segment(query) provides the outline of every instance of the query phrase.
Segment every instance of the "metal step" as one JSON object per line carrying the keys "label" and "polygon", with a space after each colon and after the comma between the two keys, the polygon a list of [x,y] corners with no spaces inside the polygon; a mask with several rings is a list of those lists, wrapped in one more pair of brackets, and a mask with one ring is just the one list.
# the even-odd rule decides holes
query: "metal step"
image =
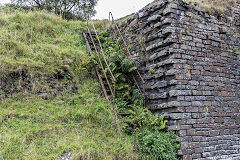
{"label": "metal step", "polygon": [[120,106],[117,107],[121,108],[131,108],[131,106],[127,105],[124,105]]}
{"label": "metal step", "polygon": [[118,113],[118,115],[124,116],[128,116],[132,114],[128,113]]}

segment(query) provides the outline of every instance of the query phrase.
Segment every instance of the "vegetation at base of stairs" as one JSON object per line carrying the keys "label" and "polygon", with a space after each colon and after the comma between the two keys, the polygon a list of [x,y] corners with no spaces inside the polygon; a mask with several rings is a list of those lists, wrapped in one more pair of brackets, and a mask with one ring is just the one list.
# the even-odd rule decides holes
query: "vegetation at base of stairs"
{"label": "vegetation at base of stairs", "polygon": [[141,155],[147,159],[152,160],[177,160],[177,149],[179,149],[179,145],[177,142],[177,138],[173,133],[169,131],[167,132],[163,132],[156,130],[143,129],[141,132],[138,132],[137,146],[140,155]]}
{"label": "vegetation at base of stairs", "polygon": [[131,129],[135,129],[136,131],[136,148],[137,152],[142,159],[157,160],[177,160],[177,150],[180,149],[180,145],[178,142],[177,138],[178,138],[173,132],[169,131],[166,130],[166,126],[167,120],[164,120],[164,116],[157,115],[153,115],[148,109],[142,106],[135,105],[131,105],[129,109],[128,108],[128,113],[130,113],[130,115],[124,119],[125,125],[125,130]]}

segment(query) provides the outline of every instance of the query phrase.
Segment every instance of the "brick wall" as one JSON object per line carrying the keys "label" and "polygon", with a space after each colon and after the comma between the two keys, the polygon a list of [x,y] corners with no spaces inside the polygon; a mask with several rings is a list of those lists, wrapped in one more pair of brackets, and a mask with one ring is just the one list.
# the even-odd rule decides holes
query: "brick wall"
{"label": "brick wall", "polygon": [[165,114],[169,120],[168,129],[175,130],[178,134],[182,149],[179,153],[184,159],[188,160],[196,159],[200,160],[211,159],[239,159],[240,155],[240,53],[240,30],[237,21],[231,20],[224,22],[203,12],[198,8],[189,5],[181,1],[166,0],[160,0],[152,3],[141,10],[131,19],[126,24],[126,36],[132,45],[132,53],[139,61],[139,67],[147,83],[141,86],[146,89],[147,107],[152,110],[154,114]]}

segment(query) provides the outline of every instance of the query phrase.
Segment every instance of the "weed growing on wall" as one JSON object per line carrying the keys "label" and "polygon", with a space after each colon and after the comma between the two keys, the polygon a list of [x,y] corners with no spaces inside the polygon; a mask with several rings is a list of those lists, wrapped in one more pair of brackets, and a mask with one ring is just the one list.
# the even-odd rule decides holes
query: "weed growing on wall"
{"label": "weed growing on wall", "polygon": [[196,0],[183,0],[186,2],[192,4],[197,5],[203,10],[206,12],[208,12],[212,14],[217,13],[224,14],[224,12],[226,12],[229,8],[227,7],[234,6],[237,0],[200,0],[202,1]]}
{"label": "weed growing on wall", "polygon": [[155,73],[156,72],[154,68],[151,68],[151,70],[150,68],[148,72],[150,75]]}

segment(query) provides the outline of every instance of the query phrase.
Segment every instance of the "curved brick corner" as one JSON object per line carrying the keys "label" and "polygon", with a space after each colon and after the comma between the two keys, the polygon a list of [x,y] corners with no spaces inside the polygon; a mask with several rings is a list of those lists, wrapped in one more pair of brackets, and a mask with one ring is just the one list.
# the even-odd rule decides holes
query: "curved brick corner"
{"label": "curved brick corner", "polygon": [[138,12],[132,19],[127,22],[125,27],[126,37],[133,46],[132,51],[133,55],[141,62],[139,67],[144,75],[147,84],[143,85],[146,91],[147,103],[147,107],[152,110],[154,114],[165,114],[169,121],[168,128],[174,130],[178,133],[182,149],[179,153],[184,160],[194,160],[223,159],[225,160],[240,159],[240,43],[239,16],[239,10],[238,5],[233,11],[233,19],[226,22],[217,19],[181,1],[165,0],[159,0],[150,4]]}

